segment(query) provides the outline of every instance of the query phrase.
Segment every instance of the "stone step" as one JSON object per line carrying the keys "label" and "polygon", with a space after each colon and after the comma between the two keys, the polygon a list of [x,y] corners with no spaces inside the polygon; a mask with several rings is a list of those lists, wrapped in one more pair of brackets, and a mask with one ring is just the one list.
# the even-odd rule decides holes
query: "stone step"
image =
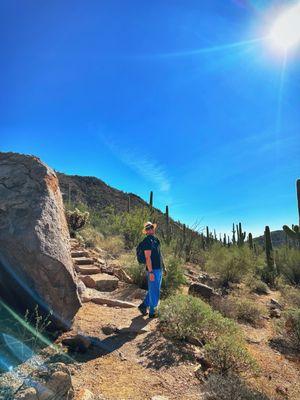
{"label": "stone step", "polygon": [[100,274],[90,275],[85,275],[79,276],[79,277],[88,288],[92,288],[102,292],[109,292],[113,291],[118,288],[119,280],[114,276],[103,273],[98,273]]}
{"label": "stone step", "polygon": [[88,257],[89,253],[87,251],[83,250],[72,250],[71,253],[71,257],[73,258],[77,258]]}
{"label": "stone step", "polygon": [[76,265],[90,265],[94,264],[94,260],[92,258],[84,257],[78,257],[80,258],[75,258],[74,261]]}
{"label": "stone step", "polygon": [[101,269],[98,266],[94,265],[76,265],[75,269],[77,270],[75,271],[84,275],[90,275],[97,274],[101,273]]}
{"label": "stone step", "polygon": [[130,308],[134,308],[137,306],[134,304],[129,302],[123,301],[116,299],[107,298],[103,297],[95,297],[90,299],[90,301],[96,304],[105,305],[106,305],[109,307]]}

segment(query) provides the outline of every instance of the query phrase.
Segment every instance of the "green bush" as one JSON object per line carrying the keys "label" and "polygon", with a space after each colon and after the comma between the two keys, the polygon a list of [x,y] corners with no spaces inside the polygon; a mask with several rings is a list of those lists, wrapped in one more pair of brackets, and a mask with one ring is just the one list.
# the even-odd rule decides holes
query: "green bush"
{"label": "green bush", "polygon": [[123,236],[126,249],[131,249],[135,247],[142,240],[143,236],[142,229],[143,229],[143,225],[149,218],[149,210],[145,208],[136,208],[131,211],[118,214],[111,218],[110,222],[112,227],[114,231]]}
{"label": "green bush", "polygon": [[236,306],[236,318],[238,321],[248,323],[256,327],[262,325],[262,319],[263,311],[262,307],[256,304],[253,300],[243,299],[237,299],[235,304]]}
{"label": "green bush", "polygon": [[300,308],[300,288],[297,288],[289,285],[285,285],[280,287],[282,299],[284,304],[292,308]]}
{"label": "green bush", "polygon": [[263,322],[262,318],[263,312],[262,307],[258,305],[252,300],[230,296],[216,300],[213,304],[214,308],[221,312],[222,315],[229,318],[237,320],[239,322],[246,323],[256,327],[262,326]]}
{"label": "green bush", "polygon": [[242,339],[238,340],[236,336],[225,334],[227,335],[221,335],[211,342],[205,345],[205,354],[209,363],[211,364],[214,370],[223,375],[226,375],[233,372],[238,373],[243,373],[251,371],[254,369],[255,365],[254,361],[249,354]]}
{"label": "green bush", "polygon": [[195,338],[201,341],[206,342],[214,339],[225,332],[236,337],[240,336],[240,332],[236,324],[232,321],[222,316],[219,312],[213,311],[211,307],[200,299],[192,296],[179,294],[180,295],[174,295],[161,302],[159,314],[159,318],[165,335],[177,339],[185,339],[189,337]]}
{"label": "green bush", "polygon": [[85,227],[80,233],[80,237],[78,234],[78,239],[83,242],[86,247],[94,248],[97,247],[101,247],[101,243],[103,242],[104,236],[98,231],[94,228],[90,226],[87,226],[89,227]]}
{"label": "green bush", "polygon": [[247,351],[245,345],[241,332],[236,324],[227,318],[225,318],[218,312],[213,310],[209,305],[198,298],[182,294],[172,296],[163,301],[160,308],[159,315],[162,330],[166,336],[177,339],[183,339],[194,338],[199,340],[205,344],[205,352],[207,360],[215,370],[223,374],[227,374],[234,371],[243,372],[249,371],[253,368],[254,363]]}
{"label": "green bush", "polygon": [[138,264],[134,259],[130,264],[126,270],[131,278],[132,278],[134,284],[135,284],[139,287],[145,289],[147,289],[147,285],[146,270],[144,265]]}
{"label": "green bush", "polygon": [[271,292],[267,284],[261,280],[256,278],[255,276],[251,276],[247,279],[246,283],[249,288],[251,292],[256,293],[260,295],[265,295]]}
{"label": "green bush", "polygon": [[210,272],[216,273],[219,275],[223,285],[227,286],[229,282],[239,282],[251,271],[255,271],[256,261],[256,257],[247,246],[242,247],[232,246],[228,248],[215,244],[211,249],[209,253],[208,259],[206,263],[206,269]]}
{"label": "green bush", "polygon": [[290,309],[285,312],[283,316],[285,325],[284,328],[284,332],[293,345],[298,349],[300,349],[300,308],[295,308],[297,309]]}
{"label": "green bush", "polygon": [[173,257],[169,257],[164,260],[166,269],[166,273],[163,275],[162,286],[162,297],[165,298],[176,293],[180,286],[186,283],[186,278],[185,280],[184,272],[181,260],[177,258]]}

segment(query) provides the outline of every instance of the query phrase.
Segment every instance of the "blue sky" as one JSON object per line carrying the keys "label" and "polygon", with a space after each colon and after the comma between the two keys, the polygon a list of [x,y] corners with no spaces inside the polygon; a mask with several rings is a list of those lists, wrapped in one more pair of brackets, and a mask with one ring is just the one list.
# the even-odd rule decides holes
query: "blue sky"
{"label": "blue sky", "polygon": [[248,232],[261,233],[265,225],[277,230],[284,224],[298,223],[294,181],[300,174],[300,83],[299,52],[288,58],[284,68],[284,59],[272,51],[263,38],[282,5],[293,4],[289,1],[205,0],[164,0],[142,1],[134,0],[36,1],[0,0],[0,110],[0,149],[37,155],[54,168],[65,173],[96,176],[113,186],[148,199],[149,190],[154,190],[155,205],[162,209],[168,204],[173,218],[192,224],[196,221],[222,232],[230,231],[232,223],[241,221]]}

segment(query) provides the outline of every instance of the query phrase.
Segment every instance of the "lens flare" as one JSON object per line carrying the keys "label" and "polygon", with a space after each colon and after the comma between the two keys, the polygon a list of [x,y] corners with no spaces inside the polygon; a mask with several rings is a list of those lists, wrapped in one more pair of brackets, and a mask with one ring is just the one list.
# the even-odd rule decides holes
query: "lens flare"
{"label": "lens flare", "polygon": [[269,39],[272,47],[281,53],[286,53],[300,45],[300,3],[298,2],[297,4],[289,8],[277,17],[273,23],[270,30]]}

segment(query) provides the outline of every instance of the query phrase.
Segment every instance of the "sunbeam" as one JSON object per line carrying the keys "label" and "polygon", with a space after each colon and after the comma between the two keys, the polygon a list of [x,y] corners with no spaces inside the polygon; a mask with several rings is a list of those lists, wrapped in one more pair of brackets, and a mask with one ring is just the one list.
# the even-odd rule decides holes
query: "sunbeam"
{"label": "sunbeam", "polygon": [[278,140],[279,137],[281,132],[282,126],[282,104],[284,88],[284,82],[286,73],[287,61],[287,52],[285,52],[285,54],[282,60],[282,64],[281,69],[279,82],[278,97],[277,106],[276,127],[276,139]]}
{"label": "sunbeam", "polygon": [[201,48],[193,50],[184,51],[176,52],[162,53],[158,53],[150,55],[145,55],[141,57],[163,58],[182,57],[194,56],[204,54],[218,52],[226,50],[238,48],[258,43],[263,41],[267,38],[265,37],[258,38],[230,43]]}

